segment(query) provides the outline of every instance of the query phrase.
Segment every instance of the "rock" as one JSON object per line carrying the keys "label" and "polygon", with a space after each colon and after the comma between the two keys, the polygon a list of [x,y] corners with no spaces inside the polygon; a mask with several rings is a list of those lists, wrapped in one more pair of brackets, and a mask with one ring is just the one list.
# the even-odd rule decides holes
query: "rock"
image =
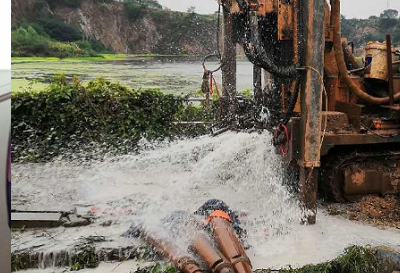
{"label": "rock", "polygon": [[66,221],[61,225],[67,228],[74,227],[86,226],[91,224],[93,222],[88,219],[83,218],[76,216],[78,215],[73,214],[72,215],[68,215],[70,216],[66,219]]}
{"label": "rock", "polygon": [[103,222],[99,225],[105,227],[111,226],[113,222],[111,221],[113,220],[109,220],[104,222]]}

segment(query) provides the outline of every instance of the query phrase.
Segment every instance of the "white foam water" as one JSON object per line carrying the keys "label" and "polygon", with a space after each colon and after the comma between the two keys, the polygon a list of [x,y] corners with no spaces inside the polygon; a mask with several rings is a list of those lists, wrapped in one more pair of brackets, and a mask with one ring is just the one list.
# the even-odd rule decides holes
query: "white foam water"
{"label": "white foam water", "polygon": [[342,252],[345,247],[355,244],[387,245],[400,248],[400,235],[394,231],[384,231],[327,216],[322,212],[316,226],[301,226],[300,221],[304,214],[295,195],[291,194],[284,185],[280,156],[276,154],[271,144],[271,135],[267,133],[239,133],[229,132],[216,137],[205,136],[200,138],[182,140],[145,149],[138,155],[133,155],[108,158],[101,162],[68,162],[62,161],[45,164],[14,164],[13,169],[13,203],[66,206],[75,205],[81,209],[96,208],[103,219],[110,219],[127,226],[133,221],[140,221],[155,231],[160,226],[161,220],[175,211],[186,211],[193,212],[207,200],[216,198],[222,200],[241,215],[243,226],[248,231],[248,242],[251,246],[249,253],[255,268],[265,267],[300,266],[308,263],[319,262],[334,258]]}

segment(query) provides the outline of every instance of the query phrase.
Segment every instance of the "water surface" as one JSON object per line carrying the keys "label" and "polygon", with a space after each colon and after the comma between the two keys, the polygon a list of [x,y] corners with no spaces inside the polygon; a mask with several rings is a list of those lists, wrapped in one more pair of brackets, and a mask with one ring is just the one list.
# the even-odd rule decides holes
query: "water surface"
{"label": "water surface", "polygon": [[[50,82],[54,75],[64,73],[68,78],[72,78],[74,75],[78,76],[84,81],[92,80],[98,77],[103,77],[113,82],[117,82],[135,89],[140,88],[158,88],[165,93],[184,94],[195,92],[201,87],[203,71],[201,59],[192,57],[132,57],[123,60],[95,62],[93,61],[61,61],[41,62],[37,61],[21,62],[16,62],[12,64],[12,69],[13,91],[17,91],[29,87],[29,83],[35,89],[40,89]],[[238,86],[238,92],[252,87],[252,64],[245,60],[239,60],[237,68]],[[214,61],[206,64],[210,70],[218,67],[218,63]],[[220,71],[214,74],[220,87],[221,85],[221,74]]]}

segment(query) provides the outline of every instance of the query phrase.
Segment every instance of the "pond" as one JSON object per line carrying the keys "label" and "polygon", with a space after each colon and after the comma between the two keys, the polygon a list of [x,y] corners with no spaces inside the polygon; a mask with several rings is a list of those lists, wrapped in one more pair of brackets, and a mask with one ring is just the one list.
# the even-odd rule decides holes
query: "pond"
{"label": "pond", "polygon": [[[114,61],[74,61],[70,60],[64,61],[36,61],[32,60],[12,62],[12,90],[17,91],[27,88],[40,89],[47,85],[56,74],[64,73],[69,79],[75,75],[85,82],[94,79],[98,77],[102,77],[113,82],[117,82],[135,89],[140,88],[158,88],[165,93],[184,94],[195,92],[201,87],[203,70],[201,58],[191,57],[182,57],[178,56],[174,57],[142,57],[133,56]],[[244,59],[237,62],[238,91],[252,88],[252,64]],[[218,84],[221,87],[221,71],[214,74]],[[216,68],[219,64],[215,61],[206,64],[211,69]]]}

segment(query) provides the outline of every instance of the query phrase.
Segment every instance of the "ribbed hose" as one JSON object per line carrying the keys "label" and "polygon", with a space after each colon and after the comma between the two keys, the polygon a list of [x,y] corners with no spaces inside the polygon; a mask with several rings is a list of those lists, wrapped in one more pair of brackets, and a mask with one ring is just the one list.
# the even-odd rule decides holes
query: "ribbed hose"
{"label": "ribbed hose", "polygon": [[240,9],[243,11],[247,10],[248,6],[247,2],[244,0],[236,0],[236,1],[238,4]]}
{"label": "ribbed hose", "polygon": [[[354,83],[349,75],[344,58],[343,49],[341,39],[340,0],[331,0],[332,12],[332,18],[334,26],[334,31],[333,35],[334,40],[335,56],[339,71],[341,77],[349,88],[351,93],[365,101],[375,105],[379,105],[386,104],[390,102],[390,98],[388,97],[380,98],[374,97],[370,95],[365,92]],[[394,100],[396,101],[400,100],[400,93],[394,94]]]}
{"label": "ribbed hose", "polygon": [[255,50],[255,55],[261,67],[271,73],[281,77],[288,78],[298,78],[299,74],[295,65],[284,66],[280,66],[275,63],[270,53],[266,52],[262,44],[262,40],[260,34],[259,27],[258,16],[256,11],[251,11],[249,21],[250,21],[251,37],[250,41],[253,45]]}

